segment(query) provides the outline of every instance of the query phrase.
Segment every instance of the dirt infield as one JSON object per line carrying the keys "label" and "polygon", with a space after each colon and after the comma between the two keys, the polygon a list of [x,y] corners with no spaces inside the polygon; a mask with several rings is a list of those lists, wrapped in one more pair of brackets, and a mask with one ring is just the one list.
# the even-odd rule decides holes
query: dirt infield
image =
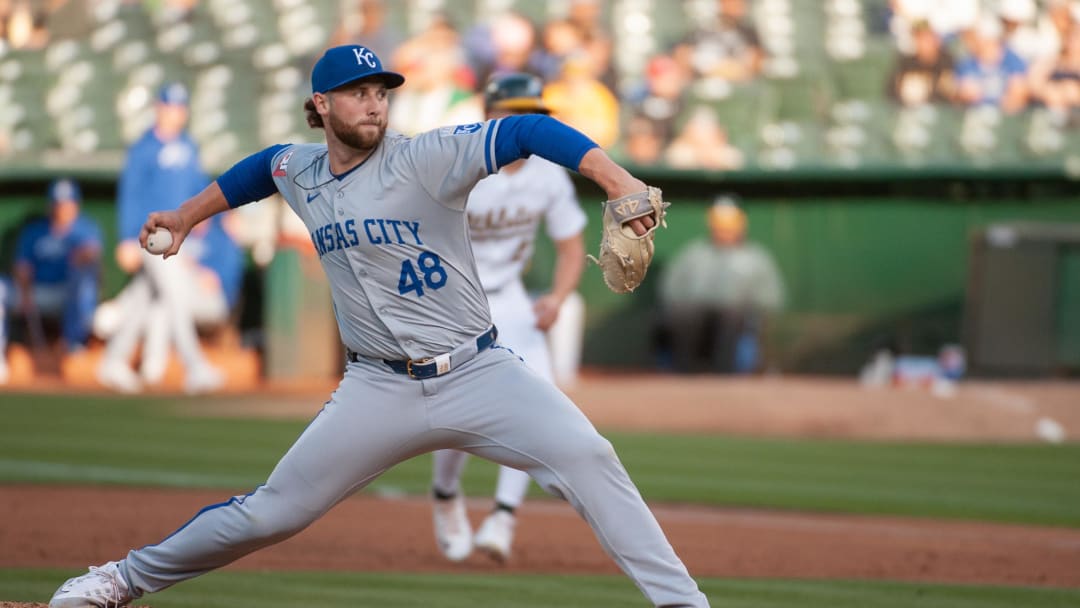
{"label": "dirt infield", "polygon": [[[796,378],[730,379],[699,377],[589,375],[569,393],[601,429],[774,436],[949,441],[1040,441],[1039,424],[1048,419],[1059,428],[1055,440],[1080,436],[1080,383],[964,383],[948,398],[922,390],[863,390],[850,381]],[[813,514],[653,504],[653,509],[676,549],[696,576],[730,577],[835,578],[1080,587],[1080,529],[1055,528],[907,518]],[[376,498],[364,495],[348,499],[295,538],[242,559],[229,568],[246,569],[454,572],[609,573],[618,572],[584,523],[566,504],[552,500],[532,500],[522,507],[515,555],[502,567],[477,554],[461,565],[442,560],[432,538],[429,504],[425,500]],[[219,491],[13,485],[0,486],[0,508],[10,525],[0,528],[0,567],[82,567],[122,556],[129,548],[155,542],[204,506],[228,499]],[[315,413],[330,390],[295,394],[264,394],[185,402],[180,406],[187,415],[308,418]],[[470,503],[471,520],[478,525],[488,501]]]}
{"label": "dirt infield", "polygon": [[[671,541],[692,572],[697,576],[871,579],[1080,587],[1080,530],[880,517],[865,517],[654,505],[654,510]],[[523,505],[514,556],[504,567],[476,554],[462,564],[450,564],[440,557],[432,536],[429,505],[422,499],[394,500],[354,496],[294,538],[251,555],[229,567],[241,569],[450,572],[613,573],[618,572],[581,519],[563,502],[536,499]],[[204,506],[228,499],[220,492],[77,487],[7,486],[0,493],[0,510],[19,525],[0,529],[0,567],[83,567],[123,556],[128,549],[155,542]],[[488,503],[470,503],[470,518],[478,524]]]}

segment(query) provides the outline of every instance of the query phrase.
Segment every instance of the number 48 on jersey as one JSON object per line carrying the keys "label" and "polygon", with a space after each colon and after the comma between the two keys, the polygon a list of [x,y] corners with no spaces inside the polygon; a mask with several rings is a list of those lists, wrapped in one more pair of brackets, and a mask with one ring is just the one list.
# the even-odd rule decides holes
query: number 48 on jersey
{"label": "number 48 on jersey", "polygon": [[422,297],[424,293],[424,286],[435,291],[444,286],[447,280],[447,273],[441,264],[441,260],[436,254],[429,252],[424,252],[419,255],[415,265],[412,260],[406,259],[402,261],[398,287],[400,295],[404,295],[415,290],[417,297]]}

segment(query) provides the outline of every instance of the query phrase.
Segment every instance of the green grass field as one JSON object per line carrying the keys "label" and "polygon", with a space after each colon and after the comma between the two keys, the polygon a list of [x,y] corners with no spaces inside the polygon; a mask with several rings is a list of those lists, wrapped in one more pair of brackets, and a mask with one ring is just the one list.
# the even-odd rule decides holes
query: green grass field
{"label": "green grass field", "polygon": [[[436,575],[348,573],[240,572],[215,572],[136,602],[160,608],[292,608],[299,606],[326,608],[373,606],[392,608],[472,608],[483,605],[505,608],[584,608],[641,607],[648,604],[627,578],[614,576]],[[808,581],[703,579],[700,586],[714,607],[765,608],[1003,608],[1031,607],[1074,608],[1080,604],[1080,591],[1072,590],[913,584],[855,581]],[[0,570],[0,597],[16,601],[46,601],[61,581],[76,572],[57,570]]]}
{"label": "green grass field", "polygon": [[[1080,445],[947,445],[675,436],[608,433],[624,462],[649,502],[676,501],[712,505],[977,519],[1047,525],[1080,526]],[[0,393],[0,482],[63,483],[67,482],[247,489],[257,485],[303,429],[306,421],[221,419],[184,416],[185,399],[153,404],[144,398],[17,395]],[[507,607],[643,606],[646,602],[627,578],[616,576],[514,576],[345,573],[264,573],[224,571],[210,574],[154,596],[149,603],[158,608],[193,606],[328,606],[470,607],[479,604]],[[702,579],[702,585],[714,606],[830,608],[1080,606],[1080,589],[956,586],[877,582]],[[45,601],[71,570],[0,570],[0,600]],[[429,456],[402,463],[379,480],[367,491],[424,494],[429,480]],[[494,466],[474,460],[464,482],[470,487],[490,487],[494,480]]]}
{"label": "green grass field", "polygon": [[[1080,444],[1048,445],[947,445],[737,438],[721,436],[674,436],[608,433],[626,466],[648,500],[737,506],[974,519],[1080,527]],[[0,408],[0,482],[74,482],[249,489],[263,481],[275,463],[304,428],[306,421],[197,418],[181,415],[185,401],[151,404],[145,399],[47,397],[4,394]],[[430,457],[423,456],[401,464],[376,481],[368,491],[423,495],[430,480]],[[489,487],[496,468],[476,459],[467,471],[466,484],[471,487]]]}

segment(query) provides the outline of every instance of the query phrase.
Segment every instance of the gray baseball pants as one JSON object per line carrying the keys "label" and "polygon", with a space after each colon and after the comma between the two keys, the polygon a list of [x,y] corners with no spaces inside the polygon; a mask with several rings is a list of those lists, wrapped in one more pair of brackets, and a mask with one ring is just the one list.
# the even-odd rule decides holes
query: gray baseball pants
{"label": "gray baseball pants", "polygon": [[444,376],[419,381],[394,372],[378,359],[348,363],[342,382],[327,403],[273,470],[266,483],[251,493],[205,509],[162,542],[131,551],[121,567],[135,593],[155,592],[225,565],[249,553],[292,536],[391,467],[411,457],[438,449],[454,448],[528,472],[547,492],[568,500],[592,528],[602,546],[656,607],[706,607],[709,603],[676,554],[608,442],[570,400],[506,349],[496,346],[482,352]]}

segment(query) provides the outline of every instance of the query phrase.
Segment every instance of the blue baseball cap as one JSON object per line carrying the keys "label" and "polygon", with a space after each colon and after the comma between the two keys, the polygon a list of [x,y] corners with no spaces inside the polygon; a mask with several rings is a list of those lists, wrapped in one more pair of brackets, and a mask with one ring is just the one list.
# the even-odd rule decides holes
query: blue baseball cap
{"label": "blue baseball cap", "polygon": [[49,185],[48,194],[50,204],[55,204],[60,201],[65,200],[70,200],[80,204],[82,199],[81,195],[81,191],[77,183],[73,180],[69,178],[62,178],[54,181]]}
{"label": "blue baseball cap", "polygon": [[158,95],[158,101],[165,104],[172,105],[188,105],[190,97],[188,90],[184,85],[178,82],[171,82],[163,85],[160,89]]}
{"label": "blue baseball cap", "polygon": [[381,77],[387,88],[397,88],[405,82],[405,78],[400,74],[383,69],[381,61],[371,50],[359,45],[343,45],[328,49],[314,66],[312,73],[312,92],[324,94],[329,91],[359,79],[375,76]]}

